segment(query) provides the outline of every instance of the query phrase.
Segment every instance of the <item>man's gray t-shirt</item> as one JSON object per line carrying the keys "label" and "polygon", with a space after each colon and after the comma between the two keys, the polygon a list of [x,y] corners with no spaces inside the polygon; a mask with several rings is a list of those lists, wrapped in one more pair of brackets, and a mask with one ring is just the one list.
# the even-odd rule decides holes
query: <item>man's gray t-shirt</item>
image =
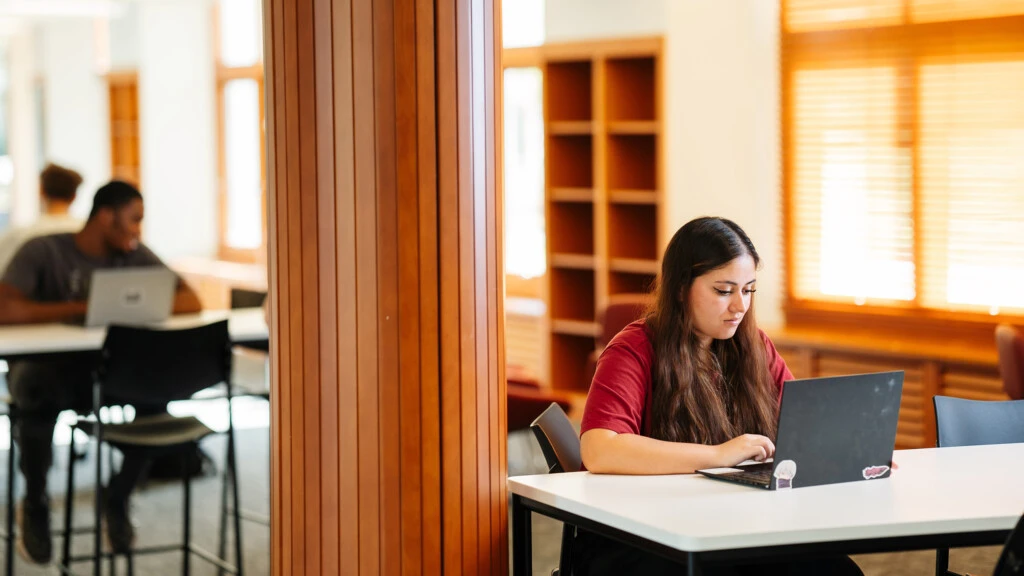
{"label": "man's gray t-shirt", "polygon": [[42,302],[87,301],[93,271],[99,269],[156,266],[166,266],[150,249],[140,243],[137,249],[129,253],[120,253],[97,259],[83,254],[75,244],[74,233],[65,233],[34,238],[23,245],[17,252],[4,272],[0,282],[16,287],[28,300]]}

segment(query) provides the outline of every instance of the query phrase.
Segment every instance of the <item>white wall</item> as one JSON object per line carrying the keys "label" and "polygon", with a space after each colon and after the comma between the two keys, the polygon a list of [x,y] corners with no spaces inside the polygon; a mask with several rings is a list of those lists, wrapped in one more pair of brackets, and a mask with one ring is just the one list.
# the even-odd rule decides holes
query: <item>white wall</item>
{"label": "white wall", "polygon": [[38,25],[42,54],[37,54],[45,85],[45,159],[67,166],[80,172],[84,180],[71,212],[82,217],[86,216],[91,206],[92,196],[96,189],[110,178],[108,100],[106,83],[96,65],[94,22],[87,18],[66,18],[43,22]]}
{"label": "white wall", "polygon": [[36,220],[40,211],[40,203],[38,173],[40,162],[38,155],[38,137],[36,126],[37,111],[34,96],[34,81],[36,70],[35,55],[36,47],[30,27],[26,24],[7,38],[9,68],[10,72],[8,152],[13,162],[14,176],[11,191],[11,223],[15,225],[26,225]]}
{"label": "white wall", "polygon": [[139,4],[135,2],[128,2],[123,5],[123,9],[118,16],[110,19],[108,28],[109,38],[109,46],[110,68],[114,70],[137,69],[139,65],[140,38],[139,33]]}
{"label": "white wall", "polygon": [[666,93],[665,104],[667,139],[667,211],[665,236],[668,240],[678,227],[696,216],[713,215],[733,219],[750,235],[762,259],[758,295],[758,322],[765,327],[781,326],[783,319],[781,308],[784,275],[781,242],[781,197],[779,121],[778,3],[771,0],[676,0],[668,2],[665,69]]}
{"label": "white wall", "polygon": [[216,164],[214,68],[210,21],[211,5],[204,0],[150,0],[138,5],[141,188],[146,199],[146,216],[143,240],[163,258],[169,260],[185,256],[214,257],[217,248],[218,208]]}
{"label": "white wall", "polygon": [[[681,0],[546,0],[545,12],[546,42],[572,41],[573,40],[656,35],[664,33],[666,29],[666,6]],[[719,0],[698,0],[710,3]]]}

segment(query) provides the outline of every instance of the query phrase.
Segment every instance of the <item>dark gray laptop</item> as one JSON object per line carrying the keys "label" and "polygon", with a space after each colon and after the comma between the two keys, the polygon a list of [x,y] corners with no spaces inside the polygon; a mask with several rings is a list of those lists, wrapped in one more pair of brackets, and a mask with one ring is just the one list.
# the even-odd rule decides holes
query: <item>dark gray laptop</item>
{"label": "dark gray laptop", "polygon": [[785,382],[779,417],[775,456],[772,462],[741,466],[727,469],[699,470],[698,472],[711,478],[774,490],[889,477],[897,426],[904,375],[902,371],[890,372],[798,380]]}
{"label": "dark gray laptop", "polygon": [[89,327],[116,324],[138,325],[159,322],[167,319],[171,314],[177,278],[172,271],[164,267],[133,267],[95,270],[91,280],[85,325]]}

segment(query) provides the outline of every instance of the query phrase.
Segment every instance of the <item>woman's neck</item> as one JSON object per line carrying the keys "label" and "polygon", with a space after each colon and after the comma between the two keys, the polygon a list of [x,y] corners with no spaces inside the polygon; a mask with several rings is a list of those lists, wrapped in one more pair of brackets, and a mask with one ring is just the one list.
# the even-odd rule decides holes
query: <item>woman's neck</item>
{"label": "woman's neck", "polygon": [[696,340],[700,349],[705,350],[710,350],[711,344],[713,340],[712,338],[701,333],[697,331],[695,331]]}

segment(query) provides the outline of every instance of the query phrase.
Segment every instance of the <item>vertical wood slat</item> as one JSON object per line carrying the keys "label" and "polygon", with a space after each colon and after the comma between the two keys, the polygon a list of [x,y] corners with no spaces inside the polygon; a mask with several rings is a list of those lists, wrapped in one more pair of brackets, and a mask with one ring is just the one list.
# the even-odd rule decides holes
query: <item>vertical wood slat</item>
{"label": "vertical wood slat", "polygon": [[[334,472],[339,476],[338,493],[350,496],[339,499],[339,574],[358,574],[360,556],[359,529],[359,501],[358,497],[359,475],[350,472],[358,469],[359,425],[358,397],[356,383],[358,379],[357,363],[351,360],[357,357],[357,309],[351,303],[356,301],[355,168],[355,147],[353,43],[343,33],[332,39],[333,95],[336,189],[336,233],[338,254],[337,283],[339,345],[337,351],[339,362],[338,392],[339,444],[338,468]],[[352,30],[352,0],[333,0],[331,26],[334,31]]]}
{"label": "vertical wood slat", "polygon": [[359,574],[377,574],[380,567],[380,525],[379,464],[380,460],[378,399],[380,383],[377,369],[379,357],[378,328],[377,215],[377,183],[375,178],[376,140],[374,110],[375,91],[374,78],[373,0],[353,0],[351,36],[353,49],[355,173],[356,197],[355,214],[357,261],[356,273],[357,289],[355,301],[349,303],[357,308],[357,353],[358,467],[353,471],[341,472],[358,474],[359,524]]}
{"label": "vertical wood slat", "polygon": [[318,0],[297,6],[287,0],[265,0],[268,131],[269,232],[272,276],[272,565],[274,574],[503,574],[507,571],[506,444],[502,301],[500,157],[497,11],[492,0]]}
{"label": "vertical wood slat", "polygon": [[[297,436],[301,439],[303,454],[303,475],[300,492],[305,510],[321,511],[320,484],[320,384],[319,357],[320,331],[319,318],[322,311],[318,296],[320,289],[319,277],[318,206],[317,174],[327,169],[318,167],[315,68],[313,36],[313,5],[308,2],[298,2],[295,7],[296,12],[298,72],[298,162],[300,194],[299,199],[299,234],[298,251],[301,256],[302,333],[299,354],[292,355],[294,360],[301,358],[303,388],[301,398],[302,433]],[[314,574],[320,565],[321,536],[320,531],[320,514],[304,513],[302,528],[304,551],[303,573]]]}
{"label": "vertical wood slat", "polygon": [[[262,11],[264,15],[264,25],[265,66],[269,69],[276,69],[280,56],[280,41],[282,20],[276,11],[279,6],[272,0],[262,0]],[[268,226],[268,269],[269,305],[272,310],[280,309],[281,288],[277,283],[284,275],[278,262],[279,236],[276,227]],[[278,150],[276,138],[279,133],[273,120],[282,116],[277,106],[280,99],[278,92],[282,85],[264,82],[266,114],[266,152],[268,158],[277,158]],[[284,564],[283,519],[282,490],[271,490],[270,507],[271,517],[277,520],[271,527],[270,542],[271,548],[277,551],[275,559]],[[278,443],[279,437],[272,437],[270,464],[271,468],[270,481],[272,486],[282,487],[282,453]],[[270,339],[270,351],[273,356],[279,358],[283,356],[279,348],[286,335],[279,324],[277,315],[268,315],[269,330],[278,337]],[[280,362],[275,362],[271,367],[271,380],[277,384],[271,386],[270,401],[278,407],[282,406],[280,375],[276,371],[280,366]],[[267,217],[269,222],[279,222],[277,203],[284,200],[285,195],[273,196],[267,195]],[[268,188],[281,189],[277,182],[278,172],[276,164],[268,161],[266,165]],[[282,430],[281,416],[282,409],[271,411],[270,423],[272,430]]]}
{"label": "vertical wood slat", "polygon": [[470,106],[460,107],[459,122],[460,149],[468,149],[469,162],[460,162],[460,174],[468,188],[459,197],[469,199],[465,206],[470,213],[460,221],[466,226],[462,247],[470,253],[470,263],[462,267],[468,273],[463,275],[475,297],[461,301],[469,321],[473,323],[472,337],[464,336],[463,341],[472,343],[471,357],[464,357],[464,365],[469,374],[463,381],[473,395],[463,413],[472,415],[463,435],[470,434],[468,447],[464,442],[464,461],[469,463],[464,489],[477,493],[482,502],[476,506],[467,507],[477,546],[476,550],[465,555],[471,560],[464,573],[483,573],[490,562],[486,536],[490,528],[486,512],[489,492],[489,480],[484,463],[489,460],[488,445],[485,435],[487,414],[486,410],[488,394],[485,387],[487,364],[487,309],[476,305],[480,300],[486,301],[486,254],[484,217],[486,188],[486,168],[483,129],[483,90],[482,17],[479,0],[471,0],[467,5],[458,6],[457,26],[468,38],[468,46],[459,46],[458,61],[460,94],[466,91]]}
{"label": "vertical wood slat", "polygon": [[[400,441],[400,501],[401,529],[398,542],[402,574],[419,574],[422,570],[422,488],[420,369],[420,277],[418,248],[420,244],[417,145],[417,99],[416,42],[395,42],[396,149],[396,182],[399,206],[408,207],[398,211],[397,229],[411,232],[399,235],[398,258],[399,277],[398,282],[400,329],[399,354],[400,409],[399,420],[400,433],[396,436]],[[416,38],[416,3],[411,1],[398,1],[394,7],[394,37]]]}
{"label": "vertical wood slat", "polygon": [[[319,464],[327,473],[321,475],[320,495],[323,513],[319,519],[319,535],[324,543],[339,542],[340,495],[338,474],[339,466],[339,390],[338,357],[335,353],[339,345],[337,262],[337,247],[339,243],[333,218],[319,218],[316,223],[319,277],[318,286],[320,357],[320,437]],[[332,58],[315,58],[315,125],[331,128],[316,131],[316,190],[317,212],[321,214],[336,214],[336,200],[335,196],[334,97]],[[313,7],[315,53],[330,54],[332,49],[331,21],[332,9],[330,0],[315,0]],[[321,546],[320,571],[324,574],[340,573],[339,546]]]}
{"label": "vertical wood slat", "polygon": [[374,0],[372,4],[373,14],[374,122],[376,130],[376,189],[378,212],[377,258],[378,262],[378,321],[380,328],[378,343],[378,380],[380,451],[379,495],[380,517],[380,573],[390,575],[400,573],[401,553],[400,527],[401,471],[399,399],[398,386],[399,374],[397,358],[401,353],[398,346],[398,244],[396,172],[396,121],[394,0]]}
{"label": "vertical wood slat", "polygon": [[[501,3],[482,2],[484,15],[483,37],[485,122],[492,129],[487,132],[487,152],[485,160],[487,170],[486,189],[486,220],[488,262],[501,275],[487,274],[487,308],[489,316],[489,369],[487,383],[505,382],[504,301],[504,261],[503,257],[504,231],[500,215],[504,214],[504,205],[499,183],[504,181],[502,166],[503,119],[501,115],[503,96],[503,69],[500,61],[503,44],[501,37]],[[509,566],[507,539],[502,528],[508,525],[508,505],[504,485],[507,474],[507,395],[501,387],[485,385],[489,395],[490,416],[498,421],[487,426],[491,443],[491,460],[497,459],[497,465],[490,465],[490,500],[488,512],[491,516],[490,547],[492,558],[490,574],[503,574]]]}
{"label": "vertical wood slat", "polygon": [[440,308],[439,217],[437,123],[439,116],[435,94],[436,85],[435,17],[433,0],[416,0],[416,102],[418,171],[420,284],[419,295],[421,310],[421,410],[422,506],[421,531],[423,535],[421,574],[442,574],[444,542],[448,534],[446,522],[442,519],[442,421],[437,415],[442,414],[441,385],[442,366],[440,355],[443,327],[438,313]]}
{"label": "vertical wood slat", "polygon": [[438,198],[439,244],[438,248],[440,301],[441,413],[448,416],[441,419],[442,542],[443,546],[442,565],[446,574],[459,573],[462,562],[461,543],[463,531],[462,514],[462,467],[460,438],[461,424],[461,390],[448,384],[461,382],[460,363],[460,322],[458,264],[455,259],[442,257],[459,253],[458,203],[457,154],[445,153],[455,149],[458,142],[456,108],[455,31],[455,3],[443,1],[435,4],[436,13],[435,34],[436,45],[437,143],[436,161],[438,166]]}

